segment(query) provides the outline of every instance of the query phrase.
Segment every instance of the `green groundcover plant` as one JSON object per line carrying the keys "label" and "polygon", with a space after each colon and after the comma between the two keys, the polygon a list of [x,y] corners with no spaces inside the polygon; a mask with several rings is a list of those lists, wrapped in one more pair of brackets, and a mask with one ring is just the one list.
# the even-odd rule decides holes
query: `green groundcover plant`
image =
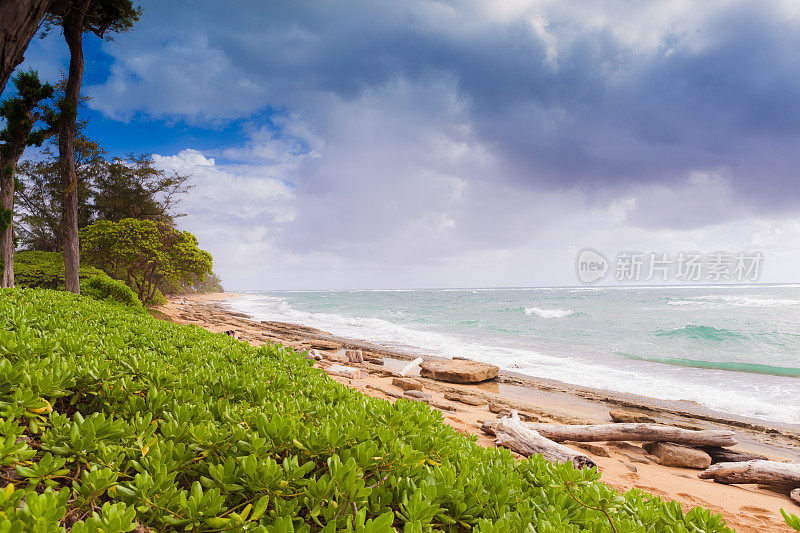
{"label": "green groundcover plant", "polygon": [[444,424],[441,414],[418,402],[374,400],[331,380],[294,351],[276,346],[255,348],[197,327],[171,324],[125,308],[51,290],[7,289],[0,292],[0,481],[0,532],[126,532],[143,525],[157,531],[362,532],[595,532],[728,532],[720,517],[698,507],[684,514],[679,506],[638,490],[620,494],[602,483],[594,470],[575,471],[571,465],[553,465],[537,457],[519,461],[504,449],[486,449]]}

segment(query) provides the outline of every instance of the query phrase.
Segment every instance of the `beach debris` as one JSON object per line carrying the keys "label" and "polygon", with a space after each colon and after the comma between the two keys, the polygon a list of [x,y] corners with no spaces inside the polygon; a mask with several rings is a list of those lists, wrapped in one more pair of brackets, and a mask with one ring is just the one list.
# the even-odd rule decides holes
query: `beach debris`
{"label": "beach debris", "polygon": [[456,392],[446,392],[443,397],[448,400],[460,402],[469,405],[475,406],[479,406],[487,404],[487,400],[478,396],[473,395],[464,393]]}
{"label": "beach debris", "polygon": [[671,443],[659,442],[644,443],[644,449],[654,456],[658,457],[658,464],[665,466],[685,467],[689,468],[704,469],[708,468],[711,464],[712,460],[709,454],[699,449],[679,445]]}
{"label": "beach debris", "polygon": [[604,446],[598,444],[592,443],[579,442],[571,441],[565,441],[561,444],[577,447],[582,449],[596,456],[601,457],[611,457],[609,450]]}
{"label": "beach debris", "polygon": [[404,398],[415,400],[430,401],[434,397],[430,393],[424,392],[420,390],[407,390],[403,395]]}
{"label": "beach debris", "polygon": [[421,363],[420,368],[420,373],[424,377],[440,381],[455,383],[475,383],[489,380],[497,378],[499,371],[499,367],[491,364],[461,359],[456,360],[426,361]]}
{"label": "beach debris", "polygon": [[[511,408],[503,404],[491,400],[488,405],[490,412],[497,414],[499,418],[510,415]],[[522,411],[518,411],[518,415],[523,421],[530,422],[541,422],[541,419],[537,415]]]}
{"label": "beach debris", "polygon": [[422,390],[423,386],[422,384],[415,380],[406,378],[395,377],[392,381],[392,385],[399,387],[405,391],[414,390]]}
{"label": "beach debris", "polygon": [[414,368],[419,365],[423,362],[423,358],[416,358],[401,369],[397,372],[399,376],[404,376]]}
{"label": "beach debris", "polygon": [[761,454],[732,450],[717,446],[704,446],[700,448],[710,456],[713,464],[725,462],[742,462],[756,460],[768,460],[768,458]]}
{"label": "beach debris", "polygon": [[588,456],[545,438],[520,420],[517,412],[513,409],[508,417],[504,417],[493,426],[496,444],[527,457],[541,453],[545,460],[558,463],[572,462],[575,467],[579,469],[586,467],[597,467],[596,463]]}
{"label": "beach debris", "polygon": [[232,337],[235,337],[236,333],[234,330],[225,330],[224,333],[225,334]]}
{"label": "beach debris", "polygon": [[666,442],[698,446],[733,446],[737,444],[733,431],[725,430],[688,430],[671,426],[666,426],[638,423],[628,424],[566,425],[548,424],[535,424],[532,428],[547,438],[559,442],[566,440],[582,442],[613,441]]}
{"label": "beach debris", "polygon": [[785,490],[787,494],[800,486],[800,463],[785,463],[767,460],[754,460],[754,461],[718,463],[697,474],[702,479],[711,479],[716,482],[726,484],[757,484],[770,486],[778,489]]}
{"label": "beach debris", "polygon": [[790,491],[789,496],[793,501],[799,505],[800,505],[800,488],[797,488]]}
{"label": "beach debris", "polygon": [[334,375],[338,376],[352,379],[356,379],[360,377],[360,370],[358,369],[348,367],[339,365],[332,365],[325,371],[330,375]]}
{"label": "beach debris", "polygon": [[311,357],[313,357],[314,360],[319,361],[323,359],[322,355],[315,349],[311,349],[309,353]]}
{"label": "beach debris", "polygon": [[345,355],[350,363],[363,363],[364,359],[361,350],[346,350]]}
{"label": "beach debris", "polygon": [[618,410],[610,410],[609,415],[613,422],[618,423],[655,423],[654,419],[648,416],[638,412],[625,410]]}

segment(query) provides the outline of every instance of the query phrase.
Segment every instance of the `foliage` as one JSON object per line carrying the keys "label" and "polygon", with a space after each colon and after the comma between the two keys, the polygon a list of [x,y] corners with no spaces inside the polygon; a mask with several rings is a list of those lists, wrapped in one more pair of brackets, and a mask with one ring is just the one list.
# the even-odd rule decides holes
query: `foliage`
{"label": "foliage", "polygon": [[87,278],[81,282],[81,293],[97,300],[108,300],[118,302],[130,306],[137,307],[142,305],[134,292],[122,281],[112,279],[106,275],[100,276],[92,276]]}
{"label": "foliage", "polygon": [[781,513],[786,523],[795,530],[800,531],[800,517],[794,514],[790,514],[785,511],[781,508]]}
{"label": "foliage", "polygon": [[113,277],[123,280],[136,291],[141,302],[151,302],[155,296],[159,284],[165,280],[173,280],[179,283],[188,283],[211,272],[212,258],[209,253],[198,248],[197,239],[191,233],[177,230],[164,223],[133,219],[124,219],[118,222],[100,221],[83,229],[80,234],[84,256],[87,262],[99,267]]}
{"label": "foliage", "polygon": [[[99,144],[82,134],[86,124],[84,120],[78,124],[74,153],[78,185],[78,227],[83,228],[98,220],[118,221],[124,218],[140,218],[171,223],[183,214],[177,212],[177,205],[190,187],[187,183],[190,176],[167,172],[154,167],[150,154],[129,155],[124,159],[109,159]],[[16,174],[21,186],[18,193],[21,210],[20,225],[22,245],[33,250],[59,251],[61,244],[61,213],[62,189],[59,172],[57,150],[49,143],[37,161],[24,161],[18,166]]]}
{"label": "foliage", "polygon": [[112,40],[112,33],[124,33],[130,31],[142,12],[141,8],[133,6],[132,0],[57,0],[52,3],[47,16],[42,37],[46,36],[55,26],[63,26],[65,17],[69,15],[69,11],[81,9],[82,13],[82,31],[92,33],[101,39]]}
{"label": "foliage", "polygon": [[[63,289],[65,267],[63,257],[59,252],[23,251],[14,255],[16,285],[21,287],[55,289]],[[80,269],[80,278],[85,279],[98,276],[108,277],[103,271],[93,267],[84,265]]]}
{"label": "foliage", "polygon": [[173,211],[181,195],[185,194],[190,188],[187,184],[189,176],[176,173],[169,174],[153,166],[153,160],[150,154],[135,155],[130,153],[125,159],[115,158],[111,160],[102,160],[100,164],[101,168],[92,184],[92,209],[94,219],[116,222],[126,218],[153,220],[172,224],[174,216]]}
{"label": "foliage", "polygon": [[443,423],[442,415],[419,402],[374,400],[327,378],[294,351],[275,345],[257,348],[194,326],[181,326],[67,293],[13,289],[0,292],[0,462],[13,468],[18,480],[0,492],[0,531],[54,531],[77,519],[72,530],[124,532],[137,523],[158,531],[355,532],[442,532],[645,533],[729,532],[719,516],[697,507],[684,515],[679,505],[636,490],[621,494],[601,483],[595,470],[575,471],[570,464],[552,465],[538,456],[518,462],[508,450],[481,447]]}
{"label": "foliage", "polygon": [[201,294],[225,292],[221,284],[221,278],[216,274],[211,272],[200,278],[198,278],[190,282],[186,282],[180,283],[174,280],[164,280],[159,285],[159,290],[165,294]]}
{"label": "foliage", "polygon": [[[18,73],[13,79],[17,94],[4,100],[0,105],[0,118],[4,119],[5,124],[0,133],[0,160],[7,164],[12,158],[14,165],[25,147],[33,145],[40,146],[46,139],[54,134],[57,121],[57,116],[54,110],[46,106],[40,106],[41,102],[52,97],[54,93],[53,87],[46,83],[42,85],[37,72],[31,70]],[[33,128],[40,120],[43,125],[37,129]],[[3,174],[14,169],[1,168]]]}

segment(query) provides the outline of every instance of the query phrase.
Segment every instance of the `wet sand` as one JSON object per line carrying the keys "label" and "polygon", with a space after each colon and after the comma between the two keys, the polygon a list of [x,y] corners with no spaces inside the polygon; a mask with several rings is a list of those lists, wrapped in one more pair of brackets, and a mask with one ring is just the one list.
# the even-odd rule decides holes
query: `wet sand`
{"label": "wet sand", "polygon": [[[587,424],[611,422],[610,410],[619,409],[651,418],[656,422],[692,429],[732,429],[739,443],[734,450],[759,453],[779,461],[800,461],[800,428],[791,425],[767,422],[715,412],[692,402],[671,402],[634,395],[575,386],[556,381],[502,371],[497,381],[473,385],[459,385],[420,378],[417,371],[407,375],[418,380],[433,397],[432,404],[439,406],[445,421],[461,433],[476,435],[479,445],[494,446],[493,439],[480,431],[481,421],[498,419],[486,406],[474,406],[445,399],[445,393],[461,392],[479,397],[499,408],[514,409],[530,414],[543,422]],[[741,532],[791,532],[780,515],[780,508],[798,515],[800,508],[785,495],[750,485],[729,486],[699,479],[695,469],[660,466],[636,443],[609,444],[600,443],[608,458],[576,446],[599,465],[603,481],[621,490],[628,490],[635,487],[681,503],[685,511],[699,505],[723,515],[729,525]],[[172,321],[196,325],[215,332],[231,331],[239,339],[254,345],[277,343],[299,350],[316,349],[327,358],[316,365],[324,369],[333,364],[343,364],[345,349],[360,349],[369,358],[379,363],[347,364],[360,369],[360,378],[330,377],[369,396],[393,401],[405,392],[392,384],[392,373],[418,355],[355,339],[337,337],[317,329],[283,322],[259,322],[244,314],[231,311],[226,303],[237,295],[225,293],[171,298],[159,311]],[[429,359],[442,359],[435,356],[422,356]]]}

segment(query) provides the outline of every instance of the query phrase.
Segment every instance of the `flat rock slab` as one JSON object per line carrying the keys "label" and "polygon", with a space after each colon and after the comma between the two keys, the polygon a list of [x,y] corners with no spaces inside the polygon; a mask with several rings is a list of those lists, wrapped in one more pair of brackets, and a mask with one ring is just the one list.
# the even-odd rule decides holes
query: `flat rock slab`
{"label": "flat rock slab", "polygon": [[311,348],[321,350],[337,350],[341,349],[341,344],[336,342],[319,339],[309,339],[305,341]]}
{"label": "flat rock slab", "polygon": [[416,390],[409,390],[404,393],[403,397],[412,400],[429,401],[433,398],[431,394],[422,391]]}
{"label": "flat rock slab", "polygon": [[651,454],[659,458],[659,464],[666,466],[689,467],[687,468],[706,469],[711,465],[711,458],[709,454],[699,449],[662,442],[655,442],[653,443],[645,443],[644,448]]}
{"label": "flat rock slab", "polygon": [[612,410],[608,413],[613,422],[618,423],[655,423],[654,419],[646,415],[634,411],[620,410]]}
{"label": "flat rock slab", "polygon": [[420,373],[422,377],[428,378],[440,381],[455,383],[475,383],[497,378],[499,371],[499,367],[490,364],[473,361],[457,359],[459,360],[429,361],[423,361],[420,365]]}
{"label": "flat rock slab", "polygon": [[477,406],[481,406],[486,404],[487,400],[477,396],[456,392],[448,392],[444,394],[445,399],[460,402],[468,405]]}
{"label": "flat rock slab", "polygon": [[395,377],[392,381],[392,385],[396,386],[406,391],[415,390],[419,391],[423,388],[422,384],[415,380],[404,378]]}
{"label": "flat rock slab", "polygon": [[566,441],[561,444],[573,446],[580,448],[596,456],[603,457],[611,457],[609,450],[605,447],[601,445],[594,443],[586,443],[571,441]]}

